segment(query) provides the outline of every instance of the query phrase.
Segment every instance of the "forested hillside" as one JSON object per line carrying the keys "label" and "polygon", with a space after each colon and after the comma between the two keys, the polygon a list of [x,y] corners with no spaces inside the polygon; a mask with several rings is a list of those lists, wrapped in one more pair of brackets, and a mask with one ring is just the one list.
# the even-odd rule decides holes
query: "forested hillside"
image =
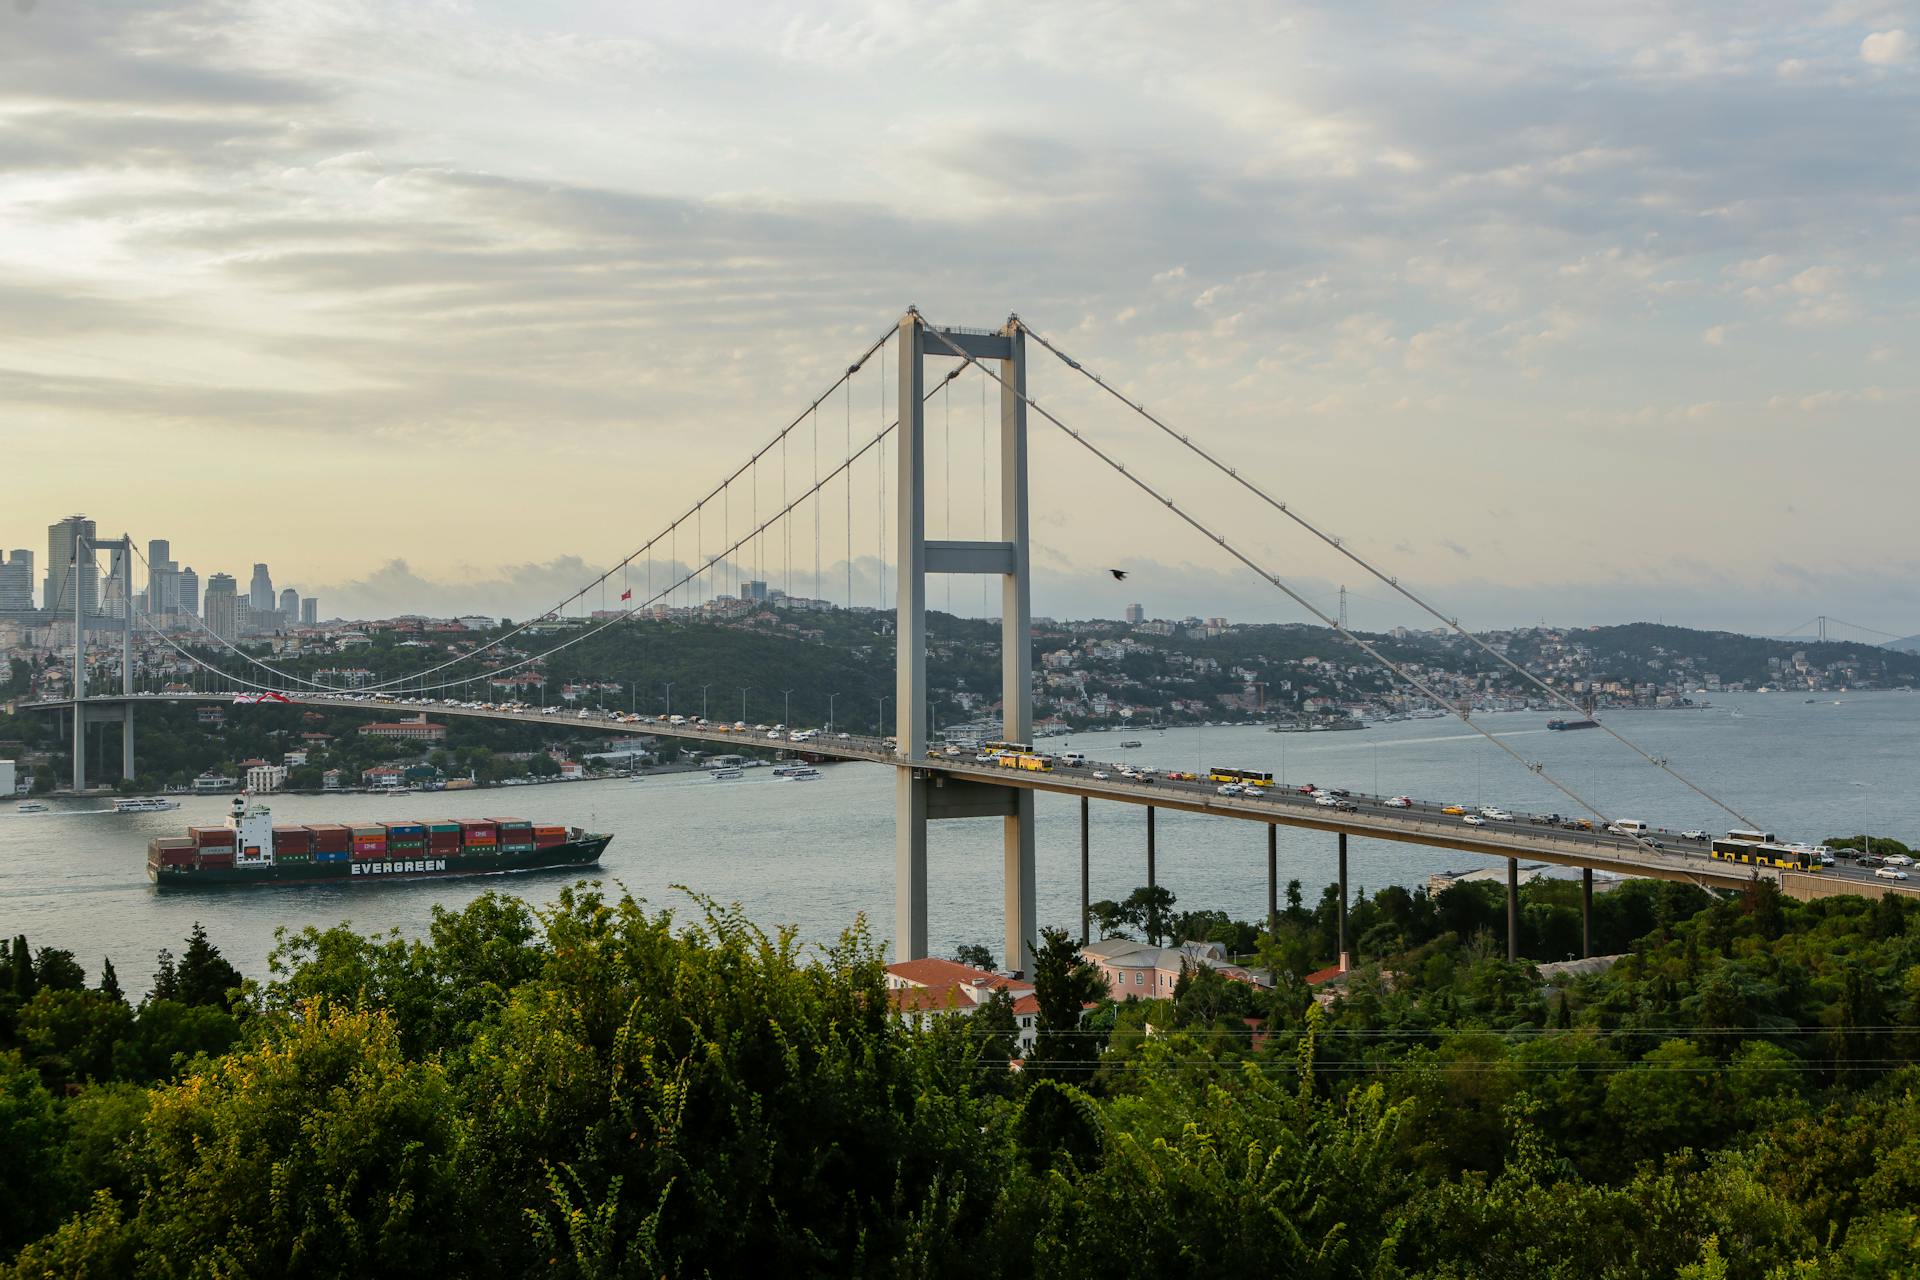
{"label": "forested hillside", "polygon": [[[364,1275],[731,1275],[1507,1277],[1858,1277],[1909,1274],[1920,1262],[1920,920],[1899,900],[1789,903],[1764,890],[1724,901],[1649,885],[1614,915],[1648,927],[1607,972],[1552,981],[1517,963],[1444,894],[1414,936],[1320,1001],[1292,976],[1252,1004],[1222,978],[1190,975],[1171,1000],[1076,1011],[1098,984],[1062,935],[1049,935],[1039,966],[1040,1042],[1017,1072],[1004,1011],[907,1027],[891,1012],[879,954],[858,930],[822,955],[701,904],[681,916],[578,889],[544,912],[492,895],[436,920],[421,941],[312,930],[285,939],[264,981],[240,985],[202,936],[135,1007],[111,976],[89,988],[73,956],[11,944],[0,1006],[0,1252],[5,1276]],[[1396,906],[1369,927],[1375,947],[1394,947]]]}

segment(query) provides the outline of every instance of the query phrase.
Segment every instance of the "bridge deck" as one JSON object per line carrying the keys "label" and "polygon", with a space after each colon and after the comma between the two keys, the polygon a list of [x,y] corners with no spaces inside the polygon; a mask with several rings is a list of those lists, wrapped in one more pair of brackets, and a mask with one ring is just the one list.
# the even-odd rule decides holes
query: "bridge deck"
{"label": "bridge deck", "polygon": [[[1374,797],[1355,796],[1351,813],[1317,805],[1308,797],[1280,788],[1257,796],[1220,796],[1210,783],[1092,778],[1093,770],[1056,768],[1053,772],[1018,771],[960,756],[909,761],[897,755],[881,738],[825,735],[800,744],[760,733],[594,714],[506,711],[302,695],[291,700],[294,705],[323,705],[378,713],[413,707],[436,716],[476,718],[680,740],[735,750],[751,748],[795,751],[897,767],[909,764],[924,774],[1241,820],[1422,845],[1487,857],[1510,858],[1734,889],[1742,888],[1757,875],[1774,880],[1795,897],[1823,896],[1837,892],[1920,894],[1920,884],[1876,879],[1857,868],[1831,868],[1814,875],[1736,866],[1709,858],[1703,849],[1676,847],[1654,852],[1627,838],[1600,832],[1577,832],[1525,822],[1492,822],[1476,828],[1428,803],[1394,809]],[[132,702],[189,701],[231,703],[232,694],[135,694]],[[20,704],[23,710],[64,710],[72,705],[68,700]],[[117,704],[130,699],[115,695],[84,699],[88,706]]]}

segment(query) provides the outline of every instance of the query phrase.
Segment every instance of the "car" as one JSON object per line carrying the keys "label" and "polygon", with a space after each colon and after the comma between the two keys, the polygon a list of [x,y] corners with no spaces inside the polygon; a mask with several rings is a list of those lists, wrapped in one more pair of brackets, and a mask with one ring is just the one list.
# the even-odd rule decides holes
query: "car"
{"label": "car", "polygon": [[765,735],[767,739],[778,740],[784,736],[778,730],[768,730]]}
{"label": "car", "polygon": [[1486,825],[1486,819],[1478,814],[1468,813],[1464,813],[1461,818],[1466,825],[1475,826],[1482,826]]}
{"label": "car", "polygon": [[1390,798],[1384,802],[1388,807],[1405,808],[1411,808],[1414,802],[1407,796],[1401,795]]}
{"label": "car", "polygon": [[1883,866],[1874,870],[1874,875],[1879,878],[1894,880],[1904,880],[1908,879],[1908,873],[1893,867]]}
{"label": "car", "polygon": [[1856,866],[1869,869],[1880,868],[1885,865],[1882,859],[1876,856],[1862,854],[1856,860]]}
{"label": "car", "polygon": [[[974,759],[975,763],[993,763],[997,758],[996,753],[983,751],[975,754]],[[1095,776],[1105,777],[1104,773]]]}
{"label": "car", "polygon": [[1329,794],[1321,794],[1313,797],[1314,802],[1317,806],[1326,807],[1336,807],[1342,803],[1339,799]]}
{"label": "car", "polygon": [[[1110,775],[1107,771],[1095,769],[1091,773],[1091,777],[1095,780],[1110,780]],[[992,757],[984,754],[978,758],[985,759],[992,759]]]}
{"label": "car", "polygon": [[837,740],[851,740],[851,734],[846,732],[839,732],[835,735]]}
{"label": "car", "polygon": [[1304,795],[1314,795],[1318,789],[1312,783],[1300,785],[1297,789],[1298,793]]}
{"label": "car", "polygon": [[1706,842],[1708,838],[1707,834],[1703,831],[1697,830],[1690,830],[1682,832],[1682,839],[1695,842]]}
{"label": "car", "polygon": [[1341,812],[1357,812],[1358,806],[1350,800],[1336,800],[1334,807]]}
{"label": "car", "polygon": [[1884,860],[1885,864],[1890,866],[1905,867],[1913,865],[1913,859],[1905,854],[1894,853],[1885,856]]}
{"label": "car", "polygon": [[1225,783],[1216,788],[1217,794],[1224,796],[1240,796],[1243,792],[1243,787],[1237,783]]}
{"label": "car", "polygon": [[1441,810],[1444,814],[1457,816],[1466,814],[1467,812],[1463,806],[1457,805],[1448,805]]}
{"label": "car", "polygon": [[955,745],[948,745],[944,750],[945,755],[951,757],[958,757],[961,753],[961,749]]}
{"label": "car", "polygon": [[1513,821],[1511,813],[1493,806],[1486,806],[1479,809],[1480,816],[1492,821]]}

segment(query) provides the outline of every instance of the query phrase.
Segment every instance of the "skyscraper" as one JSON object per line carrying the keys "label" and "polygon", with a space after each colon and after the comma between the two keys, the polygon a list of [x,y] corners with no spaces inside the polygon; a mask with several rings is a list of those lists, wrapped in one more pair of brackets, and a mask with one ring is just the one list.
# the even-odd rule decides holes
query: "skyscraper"
{"label": "skyscraper", "polygon": [[147,564],[148,587],[146,608],[149,613],[161,617],[178,612],[180,608],[178,592],[178,566],[171,558],[170,541],[163,539],[152,539],[148,543]]}
{"label": "skyscraper", "polygon": [[307,596],[300,601],[300,621],[304,626],[317,626],[317,597]]}
{"label": "skyscraper", "polygon": [[1142,604],[1133,603],[1126,606],[1125,613],[1125,621],[1129,624],[1138,624],[1144,621],[1144,609]]}
{"label": "skyscraper", "polygon": [[[76,536],[91,541],[96,535],[95,523],[83,515],[74,515],[52,525],[48,528],[48,556],[43,607],[70,615],[75,605],[74,595],[69,587],[68,576],[75,562]],[[80,554],[79,604],[87,614],[98,613],[98,578],[97,567],[89,546]]]}
{"label": "skyscraper", "polygon": [[268,567],[265,563],[256,563],[253,568],[249,592],[249,603],[254,610],[262,612],[274,610],[276,603],[275,595]]}
{"label": "skyscraper", "polygon": [[190,565],[178,572],[176,583],[176,610],[179,615],[190,618],[200,616],[200,586],[199,577]]}
{"label": "skyscraper", "polygon": [[208,629],[221,638],[232,639],[237,636],[239,628],[237,612],[237,581],[233,576],[216,572],[208,578],[205,599],[205,618]]}
{"label": "skyscraper", "polygon": [[291,625],[298,622],[299,618],[300,597],[295,589],[287,588],[279,592],[278,609],[282,616],[283,625]]}
{"label": "skyscraper", "polygon": [[8,552],[6,559],[0,563],[0,614],[29,612],[34,609],[33,554],[30,550],[21,549]]}

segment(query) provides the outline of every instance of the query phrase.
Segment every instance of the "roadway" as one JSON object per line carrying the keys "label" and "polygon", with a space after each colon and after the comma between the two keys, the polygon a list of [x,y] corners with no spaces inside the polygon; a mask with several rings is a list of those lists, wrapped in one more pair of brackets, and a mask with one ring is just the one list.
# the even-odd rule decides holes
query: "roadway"
{"label": "roadway", "polygon": [[[1879,878],[1843,862],[1813,874],[1741,866],[1711,859],[1705,847],[1663,830],[1652,833],[1662,849],[1602,830],[1570,830],[1529,814],[1473,826],[1435,802],[1416,802],[1405,808],[1388,805],[1385,798],[1350,794],[1342,808],[1319,804],[1312,797],[1278,786],[1236,796],[1220,795],[1213,783],[1121,774],[1122,763],[1090,761],[1079,767],[1060,766],[1046,772],[1012,769],[970,753],[939,750],[911,764],[927,775],[1082,796],[1095,799],[1449,849],[1480,856],[1512,858],[1738,890],[1756,876],[1773,879],[1794,896],[1810,896],[1815,882],[1871,895],[1892,892],[1920,895],[1920,883]],[[672,739],[723,748],[801,751],[825,757],[898,766],[909,763],[880,738],[822,731],[802,743],[769,726],[736,730],[730,725],[681,723],[615,712],[531,708],[511,709],[428,700],[411,701],[354,695],[287,694],[291,704],[334,706],[353,710],[488,719]],[[170,701],[233,702],[232,693],[133,694],[133,702]],[[22,703],[21,710],[62,710],[69,701]],[[117,694],[85,699],[89,703],[113,704],[127,699]]]}

